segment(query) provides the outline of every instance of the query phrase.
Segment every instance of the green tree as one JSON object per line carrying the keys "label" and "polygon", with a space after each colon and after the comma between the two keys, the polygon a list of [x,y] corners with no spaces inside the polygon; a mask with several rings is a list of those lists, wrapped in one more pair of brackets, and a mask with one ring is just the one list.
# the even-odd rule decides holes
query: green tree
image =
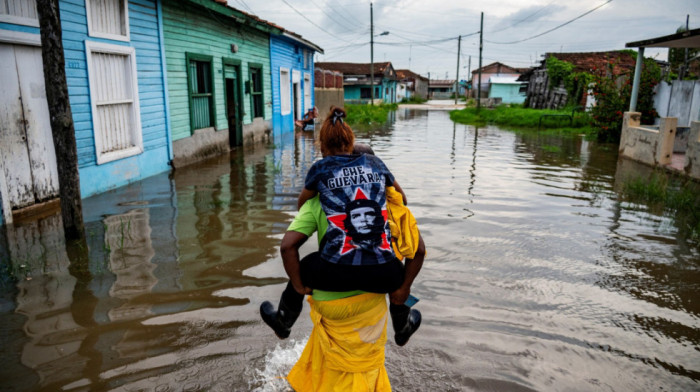
{"label": "green tree", "polygon": [[[591,111],[592,124],[598,128],[598,139],[607,142],[618,142],[620,138],[623,114],[629,107],[632,87],[633,71],[615,75],[612,71],[615,63],[609,62],[604,68],[595,70],[593,77],[593,94],[596,100],[596,104]],[[653,106],[654,87],[660,82],[660,69],[654,60],[650,58],[645,58],[643,64],[636,108],[642,115],[642,123],[650,124],[658,115]],[[636,58],[636,51],[629,54]]]}
{"label": "green tree", "polygon": [[[671,69],[674,74],[671,78],[674,79],[679,75],[683,74],[684,79],[693,78],[693,79],[698,77],[698,75],[689,74],[687,70],[682,70],[685,64],[686,54],[686,49],[688,54],[687,57],[689,59],[695,57],[700,53],[700,49],[696,48],[669,48],[668,59]],[[687,31],[686,26],[680,26],[675,33],[679,33]]]}

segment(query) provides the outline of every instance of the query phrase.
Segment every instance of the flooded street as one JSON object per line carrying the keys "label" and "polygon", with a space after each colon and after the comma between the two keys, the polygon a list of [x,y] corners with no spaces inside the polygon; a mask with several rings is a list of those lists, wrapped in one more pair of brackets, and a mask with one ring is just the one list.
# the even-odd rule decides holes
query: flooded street
{"label": "flooded street", "polygon": [[[698,245],[685,241],[670,218],[618,200],[620,178],[645,173],[645,168],[617,160],[616,145],[597,145],[584,139],[452,124],[447,111],[399,109],[388,126],[356,133],[360,141],[370,144],[403,186],[427,247],[426,262],[412,289],[424,318],[421,328],[405,348],[387,343],[386,365],[394,391],[687,391],[700,389],[700,256]],[[286,281],[278,245],[296,210],[296,201],[308,168],[320,155],[310,132],[291,135],[271,146],[225,156],[83,200],[90,263],[70,263],[58,214],[0,229],[0,391],[286,391],[284,376],[298,358],[311,329],[307,304],[289,340],[280,341],[261,321],[257,310],[263,299],[277,301]],[[303,254],[314,251],[315,237],[302,247]]]}

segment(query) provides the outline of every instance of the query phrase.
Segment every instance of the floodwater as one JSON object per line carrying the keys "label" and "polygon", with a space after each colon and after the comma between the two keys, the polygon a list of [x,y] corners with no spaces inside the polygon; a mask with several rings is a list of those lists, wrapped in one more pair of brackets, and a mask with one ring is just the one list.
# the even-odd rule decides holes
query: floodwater
{"label": "floodwater", "polygon": [[[359,140],[370,144],[402,184],[426,242],[428,256],[413,289],[424,317],[422,327],[405,348],[387,343],[387,368],[394,391],[687,391],[700,389],[700,256],[698,245],[685,240],[671,218],[619,200],[617,189],[622,178],[644,172],[644,168],[617,159],[615,146],[597,145],[576,137],[562,137],[452,124],[446,111],[398,110],[386,127],[357,133]],[[265,299],[276,301],[286,281],[279,254],[279,242],[295,211],[296,198],[309,165],[320,156],[311,133],[300,133],[269,147],[240,151],[84,200],[90,262],[70,262],[56,214],[19,223],[0,234],[1,289],[0,304],[0,390],[77,391],[289,391],[283,377],[298,358],[312,325],[304,313],[287,341],[280,341],[259,320],[258,305]],[[303,247],[303,254],[314,250],[314,238]]]}

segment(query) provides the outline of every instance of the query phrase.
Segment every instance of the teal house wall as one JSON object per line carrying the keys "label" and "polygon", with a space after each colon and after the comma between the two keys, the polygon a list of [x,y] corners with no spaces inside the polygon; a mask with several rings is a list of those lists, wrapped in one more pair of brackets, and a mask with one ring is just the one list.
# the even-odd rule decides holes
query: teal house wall
{"label": "teal house wall", "polygon": [[[176,167],[228,151],[232,147],[266,140],[271,133],[272,105],[270,66],[270,32],[281,33],[281,29],[211,0],[163,0],[163,22],[168,88],[174,156],[173,163]],[[191,61],[201,61],[210,63],[208,87],[213,106],[206,114],[211,115],[209,126],[201,126],[193,116],[197,109],[193,110],[192,83],[196,83],[192,70],[188,73]],[[260,85],[257,89],[262,96],[262,111],[255,116],[251,73],[255,70],[259,70]],[[225,79],[235,79],[234,91]],[[229,118],[232,110],[236,112],[234,121]],[[230,125],[231,120],[237,124],[238,129]]]}
{"label": "teal house wall", "polygon": [[499,97],[502,98],[502,103],[521,104],[525,102],[526,94],[520,92],[521,83],[503,83],[495,81],[492,81],[489,86],[489,98]]}

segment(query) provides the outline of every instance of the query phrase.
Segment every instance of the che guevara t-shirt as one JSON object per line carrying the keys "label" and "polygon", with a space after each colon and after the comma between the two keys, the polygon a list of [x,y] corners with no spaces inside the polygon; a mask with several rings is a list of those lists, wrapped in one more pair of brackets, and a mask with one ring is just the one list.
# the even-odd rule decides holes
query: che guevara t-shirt
{"label": "che guevara t-shirt", "polygon": [[391,236],[387,216],[385,187],[394,183],[394,177],[383,162],[374,155],[360,154],[362,155],[339,155],[329,156],[313,164],[308,173],[305,182],[305,188],[318,191],[321,204],[328,221],[328,228],[323,239],[320,252],[323,259],[334,263],[356,265],[369,265],[382,264],[395,258],[390,242]]}

